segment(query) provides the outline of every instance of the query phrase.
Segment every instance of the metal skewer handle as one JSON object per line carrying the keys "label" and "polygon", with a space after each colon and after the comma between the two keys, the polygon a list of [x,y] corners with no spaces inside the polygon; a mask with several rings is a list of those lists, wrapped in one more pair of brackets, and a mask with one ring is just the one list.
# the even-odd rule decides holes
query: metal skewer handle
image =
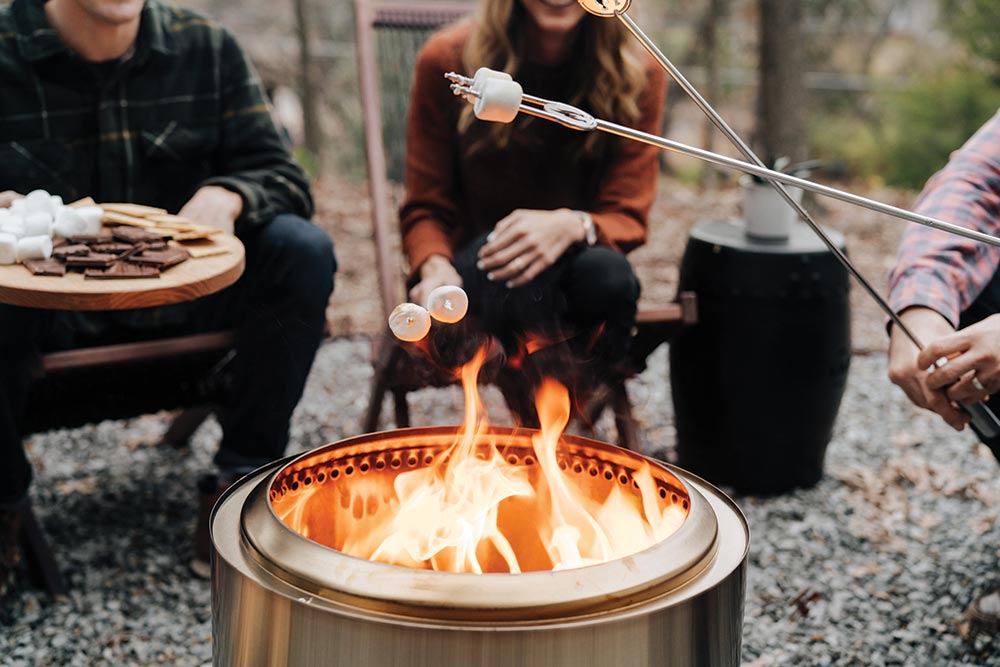
{"label": "metal skewer handle", "polygon": [[[519,104],[512,104],[508,98],[503,100],[505,118],[513,119],[517,111],[564,125],[569,128],[584,131],[597,130],[637,141],[757,176],[770,182],[818,235],[840,262],[856,279],[889,317],[920,350],[924,346],[905,325],[894,311],[807,213],[789,194],[782,185],[789,185],[905,220],[995,246],[1000,248],[1000,240],[992,236],[813,182],[766,168],[726,124],[729,131],[757,164],[745,162],[604,120],[594,118],[591,114],[573,106],[522,93]],[[473,86],[475,80],[449,71],[445,76],[452,84],[453,93],[475,103],[478,113],[482,108],[493,112],[490,101],[479,86]],[[1000,436],[1000,421],[984,403],[962,406],[971,416],[974,427],[986,437]],[[500,86],[510,85],[520,87],[516,82],[506,82]]]}
{"label": "metal skewer handle", "polygon": [[[764,163],[697,90],[626,13],[632,0],[577,0],[585,10],[600,17],[619,19],[651,55],[741,153],[758,167],[764,167]],[[924,345],[905,324],[885,300],[853,265],[843,252],[835,245],[799,202],[792,198],[783,185],[792,183],[764,176],[768,182],[796,212],[803,221],[810,227],[892,321],[920,350]],[[945,223],[930,218],[858,197],[829,188],[824,192],[814,189],[809,190],[840,200],[992,245],[998,245],[997,240],[983,234]],[[973,426],[983,437],[994,438],[1000,435],[1000,420],[985,403],[961,404],[971,418]]]}

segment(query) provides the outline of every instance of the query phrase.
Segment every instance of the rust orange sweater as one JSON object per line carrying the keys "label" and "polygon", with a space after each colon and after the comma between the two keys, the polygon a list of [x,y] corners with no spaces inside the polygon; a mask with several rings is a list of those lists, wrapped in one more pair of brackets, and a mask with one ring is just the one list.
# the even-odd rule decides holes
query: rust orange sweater
{"label": "rust orange sweater", "polygon": [[[474,120],[466,133],[458,132],[458,120],[465,101],[453,95],[443,75],[450,71],[463,73],[462,51],[471,27],[467,24],[449,27],[431,37],[418,57],[407,124],[406,197],[400,211],[402,243],[413,273],[433,253],[452,258],[453,251],[491,229],[498,221],[517,208],[550,210],[563,207],[591,212],[598,232],[598,242],[626,252],[646,242],[646,218],[654,199],[658,170],[657,148],[605,135],[599,152],[589,156],[581,151],[588,134],[520,114],[508,145],[502,149],[489,140],[489,123]],[[526,93],[568,103],[574,86],[568,65],[546,66],[524,64],[516,77]],[[667,79],[653,59],[648,58],[646,85],[639,102],[642,114],[636,128],[653,134],[659,131]]]}

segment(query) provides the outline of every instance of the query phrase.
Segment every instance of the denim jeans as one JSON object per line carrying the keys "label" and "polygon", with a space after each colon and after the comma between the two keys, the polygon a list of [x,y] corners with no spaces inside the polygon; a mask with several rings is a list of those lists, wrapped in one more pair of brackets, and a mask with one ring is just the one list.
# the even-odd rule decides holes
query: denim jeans
{"label": "denim jeans", "polygon": [[246,249],[246,272],[229,288],[191,302],[140,310],[96,312],[51,311],[0,305],[0,500],[0,504],[16,502],[27,493],[32,471],[23,449],[20,422],[32,381],[44,352],[231,329],[237,330],[232,389],[217,412],[224,436],[215,460],[223,476],[231,477],[280,457],[287,446],[290,416],[299,400],[323,332],[326,309],[333,287],[336,264],[332,242],[322,230],[296,215],[279,215],[268,225],[238,229],[238,234]]}
{"label": "denim jeans", "polygon": [[484,271],[476,267],[479,249],[487,242],[484,234],[457,252],[453,263],[463,280],[463,286],[469,296],[471,318],[486,332],[496,337],[503,345],[508,354],[517,354],[527,337],[536,336],[549,341],[567,341],[568,345],[557,345],[532,355],[535,363],[546,367],[524,368],[531,375],[551,374],[568,384],[580,381],[573,370],[605,372],[609,363],[625,363],[635,321],[641,286],[624,254],[606,247],[574,244],[551,266],[526,285],[511,289],[501,281],[489,281]]}

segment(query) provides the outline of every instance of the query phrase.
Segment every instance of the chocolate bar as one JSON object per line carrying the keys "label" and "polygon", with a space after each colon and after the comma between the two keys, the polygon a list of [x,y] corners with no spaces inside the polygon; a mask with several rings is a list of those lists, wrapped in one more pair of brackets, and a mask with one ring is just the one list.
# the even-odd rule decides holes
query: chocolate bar
{"label": "chocolate bar", "polygon": [[120,226],[112,228],[112,233],[115,239],[124,242],[132,243],[161,241],[171,238],[171,234],[167,234],[152,232],[141,228],[125,226]]}
{"label": "chocolate bar", "polygon": [[159,278],[160,274],[160,270],[154,266],[148,266],[126,263],[117,263],[105,269],[89,268],[85,270],[84,275],[86,279],[130,279]]}
{"label": "chocolate bar", "polygon": [[133,247],[133,244],[116,241],[109,242],[90,244],[90,250],[96,253],[102,253],[119,254],[127,251]]}
{"label": "chocolate bar", "polygon": [[66,272],[66,266],[59,260],[52,258],[46,259],[34,259],[24,260],[23,264],[33,275],[50,276],[63,276]]}
{"label": "chocolate bar", "polygon": [[103,232],[96,234],[86,234],[69,236],[68,241],[73,244],[88,244],[104,242],[109,242],[113,240],[113,238],[111,234],[107,232]]}
{"label": "chocolate bar", "polygon": [[87,245],[81,244],[67,244],[59,246],[53,248],[52,256],[58,258],[64,258],[68,256],[81,256],[90,254],[91,250]]}
{"label": "chocolate bar", "polygon": [[118,255],[103,253],[95,253],[91,252],[89,255],[71,256],[66,257],[66,264],[70,267],[99,268],[105,268],[109,267],[117,261]]}
{"label": "chocolate bar", "polygon": [[154,266],[163,269],[176,265],[188,259],[190,255],[187,251],[177,248],[170,248],[160,251],[151,251],[147,250],[128,259],[129,262],[142,265]]}

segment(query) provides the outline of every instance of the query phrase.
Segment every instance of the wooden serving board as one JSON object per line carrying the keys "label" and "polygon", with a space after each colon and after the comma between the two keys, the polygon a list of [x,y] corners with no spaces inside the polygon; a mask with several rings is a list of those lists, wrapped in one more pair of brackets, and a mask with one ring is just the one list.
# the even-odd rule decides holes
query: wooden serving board
{"label": "wooden serving board", "polygon": [[218,291],[236,282],[243,272],[245,255],[243,244],[234,235],[218,234],[212,238],[214,243],[223,246],[230,251],[225,254],[189,259],[162,272],[159,278],[141,279],[85,279],[82,273],[70,272],[61,277],[32,275],[25,267],[18,264],[0,266],[0,303],[34,308],[66,310],[117,310],[149,307],[189,301]]}

